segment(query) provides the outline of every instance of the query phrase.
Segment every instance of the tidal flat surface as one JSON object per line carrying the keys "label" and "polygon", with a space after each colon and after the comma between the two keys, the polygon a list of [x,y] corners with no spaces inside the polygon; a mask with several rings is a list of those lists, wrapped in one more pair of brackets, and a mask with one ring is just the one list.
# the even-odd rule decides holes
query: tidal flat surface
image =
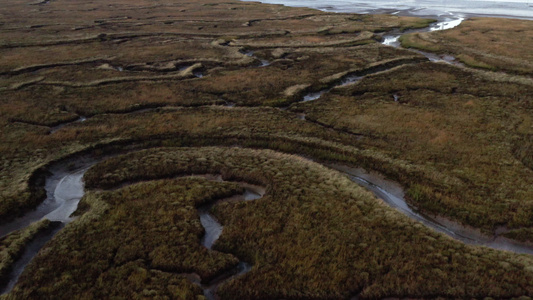
{"label": "tidal flat surface", "polygon": [[401,1],[379,0],[375,1],[363,0],[337,0],[333,1],[313,0],[266,0],[261,3],[282,4],[287,6],[302,7],[308,7],[333,12],[372,14],[381,13],[402,15],[443,17],[452,15],[459,16],[479,16],[533,19],[533,2],[529,0],[503,1],[478,1],[456,0],[451,1],[445,0],[436,1],[434,0],[423,0]]}

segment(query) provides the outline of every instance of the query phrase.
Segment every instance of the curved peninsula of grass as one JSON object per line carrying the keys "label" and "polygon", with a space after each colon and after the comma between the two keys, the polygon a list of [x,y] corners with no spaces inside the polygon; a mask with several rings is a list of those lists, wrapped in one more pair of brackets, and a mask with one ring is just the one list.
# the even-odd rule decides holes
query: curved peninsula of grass
{"label": "curved peninsula of grass", "polygon": [[[465,245],[428,229],[387,206],[341,174],[305,159],[267,150],[207,147],[203,148],[155,148],[108,159],[89,170],[86,176],[87,186],[93,188],[114,186],[126,182],[172,177],[187,174],[221,173],[225,179],[262,183],[268,186],[267,196],[254,202],[224,203],[216,207],[215,213],[225,226],[223,233],[213,249],[233,254],[251,263],[253,267],[249,273],[221,286],[218,291],[222,299],[240,298],[245,299],[345,299],[358,294],[363,298],[404,297],[489,297],[504,298],[533,295],[531,257]],[[140,289],[135,284],[144,283],[145,291],[157,295],[167,290],[153,283],[155,276],[173,276],[174,280],[184,280],[184,275],[160,273],[155,266],[167,266],[166,270],[183,270],[175,267],[176,262],[197,262],[190,268],[218,269],[216,261],[194,260],[195,252],[177,251],[165,246],[175,227],[184,228],[182,235],[193,229],[179,224],[199,224],[192,205],[178,200],[188,198],[181,187],[184,183],[178,180],[141,183],[118,191],[87,195],[84,202],[91,206],[89,213],[65,229],[29,267],[11,296],[30,295],[44,297],[72,292],[61,287],[73,287],[81,294],[98,295],[91,285],[78,284],[84,277],[106,267],[97,265],[114,263],[110,280],[98,280],[100,290],[109,290],[111,285],[126,287],[132,285],[131,289],[113,289],[114,295],[124,295]],[[191,293],[185,280],[176,290]],[[127,273],[113,277],[112,272],[121,268]],[[205,193],[195,189],[201,195],[213,190],[210,182]],[[190,233],[191,239],[198,243],[199,235]],[[65,266],[59,267],[53,262],[60,258]],[[193,182],[198,189],[208,183]],[[151,235],[138,234],[147,229]],[[176,217],[189,211],[188,217]],[[123,235],[126,239],[126,244],[119,242]],[[109,242],[101,237],[109,234]],[[144,215],[151,221],[143,222]],[[144,246],[155,242],[154,247]],[[156,257],[160,263],[153,264]]]}

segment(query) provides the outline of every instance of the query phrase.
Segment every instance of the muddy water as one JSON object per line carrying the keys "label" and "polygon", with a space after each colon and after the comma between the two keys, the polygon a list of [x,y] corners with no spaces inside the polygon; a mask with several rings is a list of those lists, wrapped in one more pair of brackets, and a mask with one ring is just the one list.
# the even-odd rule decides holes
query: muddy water
{"label": "muddy water", "polygon": [[0,237],[3,237],[14,231],[23,229],[33,223],[43,219],[47,219],[53,222],[51,229],[40,233],[27,245],[21,258],[16,261],[9,276],[9,281],[0,285],[0,294],[8,293],[14,286],[26,266],[46,243],[61,229],[67,224],[74,220],[71,216],[73,212],[77,209],[78,204],[84,194],[84,189],[83,176],[88,169],[98,161],[84,157],[76,160],[67,160],[64,162],[55,164],[48,169],[50,173],[46,178],[45,182],[46,198],[35,210],[31,211],[9,223],[0,225]]}
{"label": "muddy water", "polygon": [[216,205],[222,202],[229,201],[250,201],[260,199],[264,193],[264,188],[257,186],[241,182],[238,184],[245,188],[245,191],[243,195],[239,195],[232,197],[213,203],[199,207],[198,211],[200,218],[201,223],[205,230],[205,234],[202,239],[201,244],[208,249],[212,249],[213,245],[220,236],[222,232],[223,226],[218,222],[214,216],[210,214],[211,209]]}
{"label": "muddy water", "polygon": [[85,158],[75,162],[55,165],[49,168],[50,175],[46,177],[45,186],[47,198],[33,210],[18,218],[11,222],[0,225],[0,238],[16,230],[22,229],[35,222],[44,218],[53,221],[61,222],[66,224],[73,220],[70,216],[76,209],[79,201],[84,194],[84,184],[82,180],[84,174],[89,167],[93,165],[97,161]]}

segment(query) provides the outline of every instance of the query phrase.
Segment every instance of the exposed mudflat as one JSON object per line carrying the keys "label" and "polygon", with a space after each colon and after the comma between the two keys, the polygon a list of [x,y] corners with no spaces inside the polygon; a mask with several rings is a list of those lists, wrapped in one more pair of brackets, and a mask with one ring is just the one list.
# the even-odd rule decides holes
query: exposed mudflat
{"label": "exposed mudflat", "polygon": [[442,0],[425,0],[403,1],[380,0],[376,1],[360,0],[338,0],[332,1],[310,0],[267,0],[261,2],[265,3],[280,4],[298,7],[309,7],[326,11],[335,12],[370,14],[391,14],[405,16],[436,17],[461,16],[484,16],[514,18],[533,19],[533,3],[528,0],[504,1],[498,1],[492,0],[486,1],[478,0],[474,1],[462,0],[454,0],[450,1]]}

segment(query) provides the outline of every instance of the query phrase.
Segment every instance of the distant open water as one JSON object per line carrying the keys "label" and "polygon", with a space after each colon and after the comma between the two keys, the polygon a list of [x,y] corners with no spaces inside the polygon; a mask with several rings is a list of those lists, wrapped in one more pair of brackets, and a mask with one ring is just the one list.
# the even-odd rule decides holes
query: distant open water
{"label": "distant open water", "polygon": [[[512,1],[506,0],[502,1],[488,0],[412,0],[402,1],[380,0],[259,0],[264,3],[279,4],[296,7],[308,7],[331,12],[343,12],[369,14],[383,13],[390,14],[443,18],[452,16],[461,17],[480,16],[495,17],[516,18],[533,20],[533,0],[516,0]],[[257,1],[255,0],[243,0],[246,1]]]}

